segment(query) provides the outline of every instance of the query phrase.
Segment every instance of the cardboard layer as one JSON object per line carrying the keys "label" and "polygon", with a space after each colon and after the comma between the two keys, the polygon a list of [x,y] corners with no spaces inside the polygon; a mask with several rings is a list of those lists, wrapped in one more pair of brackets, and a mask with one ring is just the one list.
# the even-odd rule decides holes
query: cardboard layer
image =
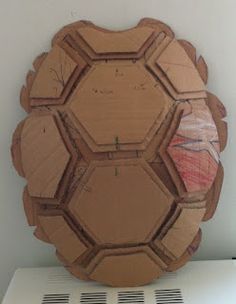
{"label": "cardboard layer", "polygon": [[145,17],[133,28],[123,31],[112,31],[99,27],[88,21],[78,21],[64,27],[53,37],[51,50],[38,56],[33,63],[33,69],[28,72],[20,96],[21,105],[29,115],[17,128],[13,136],[11,149],[13,164],[20,175],[25,177],[27,181],[23,196],[25,213],[30,226],[35,226],[34,235],[39,239],[55,246],[57,257],[74,276],[84,280],[94,280],[113,286],[137,286],[146,284],[159,277],[166,271],[174,271],[184,265],[192,256],[199,246],[201,239],[200,222],[212,218],[218,202],[223,179],[223,170],[219,157],[226,144],[227,138],[226,110],[217,97],[205,90],[209,71],[202,56],[197,57],[195,47],[185,40],[176,40],[172,28],[160,21]]}

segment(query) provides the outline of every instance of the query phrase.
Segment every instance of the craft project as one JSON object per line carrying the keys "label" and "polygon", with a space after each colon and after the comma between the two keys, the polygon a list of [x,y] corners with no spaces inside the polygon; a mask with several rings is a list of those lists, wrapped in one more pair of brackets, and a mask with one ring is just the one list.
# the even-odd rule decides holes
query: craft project
{"label": "craft project", "polygon": [[173,271],[184,265],[196,251],[201,240],[200,222],[210,219],[215,212],[223,179],[223,170],[219,156],[227,142],[226,110],[218,98],[206,90],[207,76],[207,65],[202,57],[197,58],[195,49],[188,41],[176,39],[171,29],[160,21],[145,18],[135,27],[125,31],[114,32],[100,28],[87,21],[80,21],[64,27],[52,40],[52,49],[36,58],[33,64],[35,70],[28,73],[26,83],[21,92],[21,105],[29,115],[18,126],[13,136],[12,147],[12,157],[15,168],[27,181],[23,197],[25,212],[30,226],[36,226],[34,234],[38,238],[55,246],[57,256],[71,273],[81,279],[98,281],[114,286],[136,286],[149,283],[168,271]]}

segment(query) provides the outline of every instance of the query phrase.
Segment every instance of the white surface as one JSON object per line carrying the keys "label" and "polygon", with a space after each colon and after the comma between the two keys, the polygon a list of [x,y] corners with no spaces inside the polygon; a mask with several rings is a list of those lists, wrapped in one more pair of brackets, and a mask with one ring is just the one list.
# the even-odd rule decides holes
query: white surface
{"label": "white surface", "polygon": [[220,203],[215,218],[211,221],[202,225],[203,233],[203,240],[200,249],[195,257],[199,259],[229,258],[236,254],[236,201],[235,192],[236,170],[235,166],[236,142],[233,138],[234,134],[233,125],[236,115],[236,87],[235,82],[236,60],[236,41],[235,37],[236,21],[235,15],[236,7],[236,0],[115,0],[28,0],[0,0],[0,90],[1,94],[0,111],[0,191],[1,195],[0,214],[0,299],[16,267],[29,266],[44,266],[57,264],[53,249],[48,245],[42,243],[32,237],[32,230],[27,227],[22,206],[21,195],[25,182],[16,173],[11,164],[10,151],[11,136],[17,124],[25,115],[19,104],[19,93],[27,72],[31,68],[31,64],[36,55],[50,48],[50,40],[55,32],[64,25],[79,19],[89,19],[101,26],[106,26],[112,29],[123,29],[134,26],[141,17],[148,16],[160,19],[171,25],[179,38],[185,38],[193,42],[199,51],[205,58],[210,69],[209,88],[221,98],[228,111],[228,119],[230,136],[227,150],[222,157],[223,164],[225,168],[225,181]]}
{"label": "white surface", "polygon": [[[43,299],[48,299],[52,300],[53,295],[58,298],[61,297],[61,302],[52,302],[55,303],[62,303],[77,304],[82,303],[81,299],[86,300],[81,296],[86,293],[87,304],[97,303],[108,304],[118,304],[118,295],[122,293],[129,293],[129,300],[133,292],[143,293],[144,302],[140,303],[149,304],[170,303],[167,299],[168,295],[173,298],[171,303],[200,304],[236,304],[236,264],[231,260],[225,260],[223,261],[195,261],[188,264],[177,273],[170,273],[149,285],[135,288],[110,288],[91,282],[84,282],[75,279],[66,272],[64,268],[60,267],[18,269],[13,278],[6,294],[3,304],[41,304]],[[104,292],[104,301],[98,301],[98,293]],[[157,302],[154,295],[158,289]],[[64,301],[66,294],[68,297],[68,302]],[[128,301],[123,303],[131,304],[135,302]],[[179,290],[179,296],[175,293]],[[92,301],[91,296],[96,298]],[[165,289],[165,295],[162,294]],[[170,295],[171,290],[174,292]]]}

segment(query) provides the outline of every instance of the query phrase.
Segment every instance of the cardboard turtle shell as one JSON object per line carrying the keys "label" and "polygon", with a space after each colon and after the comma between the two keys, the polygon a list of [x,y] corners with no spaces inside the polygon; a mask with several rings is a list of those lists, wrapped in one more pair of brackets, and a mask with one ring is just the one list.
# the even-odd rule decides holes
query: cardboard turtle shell
{"label": "cardboard turtle shell", "polygon": [[26,83],[21,92],[21,105],[29,115],[18,126],[13,136],[12,147],[12,157],[15,168],[27,181],[23,197],[25,212],[30,226],[36,226],[34,234],[38,238],[55,246],[57,256],[71,273],[81,279],[98,281],[113,286],[136,286],[146,284],[158,278],[166,272],[176,270],[187,262],[197,249],[201,240],[200,222],[211,218],[215,212],[223,179],[223,170],[219,157],[220,153],[225,147],[227,139],[226,110],[218,98],[206,90],[207,76],[207,65],[202,57],[197,58],[195,48],[186,40],[177,40],[169,27],[160,21],[146,18],[141,20],[137,26],[128,30],[115,32],[98,27],[87,21],[80,21],[65,27],[53,37],[51,50],[38,56],[33,64],[35,70],[28,73]]}

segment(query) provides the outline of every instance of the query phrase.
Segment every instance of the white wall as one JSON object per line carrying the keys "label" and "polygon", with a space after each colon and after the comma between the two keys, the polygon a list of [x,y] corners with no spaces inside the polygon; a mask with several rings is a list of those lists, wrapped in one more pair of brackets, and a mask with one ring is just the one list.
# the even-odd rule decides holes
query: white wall
{"label": "white wall", "polygon": [[185,38],[193,42],[197,49],[207,60],[210,72],[209,88],[221,98],[228,111],[229,134],[230,134],[227,150],[223,153],[222,158],[225,169],[225,181],[220,203],[216,215],[213,220],[202,225],[203,233],[202,246],[194,258],[201,259],[212,259],[229,258],[236,255],[236,200],[235,193],[236,171],[235,161],[236,155],[236,141],[232,140],[235,135],[236,99],[236,19],[235,15],[236,7],[235,0],[101,0],[0,0],[0,146],[0,274],[0,299],[3,294],[14,271],[17,267],[54,265],[58,263],[54,255],[54,251],[49,245],[42,243],[34,238],[31,229],[26,225],[21,199],[21,195],[25,182],[16,173],[11,163],[10,153],[11,135],[17,124],[25,115],[19,104],[19,95],[20,89],[25,80],[25,74],[31,68],[31,64],[36,55],[50,48],[50,40],[54,33],[64,25],[79,19],[90,19],[99,25],[113,29],[123,29],[134,26],[140,18],[147,16],[160,19],[172,26],[176,33],[178,38]]}

